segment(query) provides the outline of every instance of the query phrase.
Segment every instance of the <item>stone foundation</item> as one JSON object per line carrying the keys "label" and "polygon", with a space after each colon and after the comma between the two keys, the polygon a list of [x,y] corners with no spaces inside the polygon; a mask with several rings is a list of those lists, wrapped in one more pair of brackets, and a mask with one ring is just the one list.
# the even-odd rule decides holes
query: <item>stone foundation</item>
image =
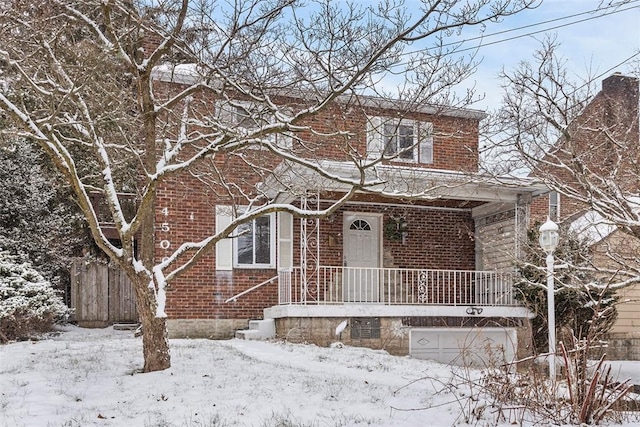
{"label": "stone foundation", "polygon": [[[393,355],[409,355],[409,330],[414,327],[498,327],[502,326],[516,328],[518,341],[517,360],[532,355],[531,334],[530,322],[526,319],[492,318],[420,317],[352,317],[348,318],[326,317],[290,317],[275,319],[277,339],[298,343],[310,343],[325,347],[337,341],[352,346],[382,349]],[[167,319],[167,326],[170,338],[188,338],[229,339],[235,337],[235,331],[248,328],[248,319]],[[628,342],[626,347],[620,343],[619,348],[630,348],[637,353],[640,349],[640,336],[634,342]],[[336,329],[346,319],[347,325],[340,334],[336,336]]]}
{"label": "stone foundation", "polygon": [[196,338],[219,339],[229,339],[234,337],[236,330],[245,329],[248,327],[248,319],[167,319],[167,327],[170,338]]}
{"label": "stone foundation", "polygon": [[340,335],[335,334],[337,327],[346,319],[334,318],[282,318],[276,320],[276,337],[292,342],[303,343],[311,343],[325,347],[334,342],[340,341],[346,345],[385,350],[392,354],[405,355],[409,353],[409,328],[402,325],[401,320],[396,318],[366,318],[370,319],[379,319],[379,329],[374,325],[374,332],[369,324],[360,321],[358,338],[352,338],[352,327],[355,319],[366,319],[364,318],[348,318],[348,325]]}
{"label": "stone foundation", "polygon": [[[413,327],[432,327],[441,326],[460,327],[483,326],[476,323],[485,323],[485,326],[495,326],[516,327],[518,339],[517,358],[521,359],[532,355],[531,334],[530,322],[525,319],[492,319],[486,322],[479,322],[475,319],[475,325],[468,324],[463,318],[452,318],[445,321],[441,318],[415,318],[383,317],[359,318],[316,318],[276,318],[276,337],[290,342],[303,343],[311,343],[325,347],[334,342],[339,341],[347,345],[377,349],[382,349],[394,355],[409,355],[409,330]],[[349,323],[338,337],[335,333],[337,328],[345,319]]]}

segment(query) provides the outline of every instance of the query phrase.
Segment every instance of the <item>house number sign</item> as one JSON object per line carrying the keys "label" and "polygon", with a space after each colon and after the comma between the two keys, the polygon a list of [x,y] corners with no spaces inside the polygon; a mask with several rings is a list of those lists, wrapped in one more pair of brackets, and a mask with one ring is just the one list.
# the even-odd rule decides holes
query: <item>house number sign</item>
{"label": "house number sign", "polygon": [[[161,249],[165,251],[163,262],[167,260],[167,252],[171,247],[171,243],[169,239],[168,233],[170,232],[171,228],[169,222],[165,221],[160,224],[160,231],[163,237],[167,237],[162,239],[159,244]],[[165,207],[161,209],[162,214],[167,218],[169,214],[169,208]]]}
{"label": "house number sign", "polygon": [[[160,248],[165,251],[163,262],[168,259],[167,255],[168,255],[167,251],[171,248],[171,242],[169,238],[169,234],[171,230],[170,223],[166,220],[169,218],[166,218],[165,221],[160,224],[160,231],[162,235],[163,239],[159,243]],[[167,206],[161,209],[162,214],[166,217],[170,216],[169,215],[169,210]],[[194,221],[194,214],[192,211],[189,216],[189,221]]]}

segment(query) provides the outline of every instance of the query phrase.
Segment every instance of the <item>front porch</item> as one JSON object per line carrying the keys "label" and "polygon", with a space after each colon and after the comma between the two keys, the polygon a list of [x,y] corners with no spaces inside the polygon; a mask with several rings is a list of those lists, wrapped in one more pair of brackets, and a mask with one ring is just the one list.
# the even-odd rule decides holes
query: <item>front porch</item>
{"label": "front porch", "polygon": [[279,305],[265,309],[265,318],[306,317],[490,317],[531,318],[533,313],[519,305],[514,296],[514,274],[505,272],[392,268],[366,268],[331,266],[320,266],[312,272],[299,267],[279,271],[277,279]]}
{"label": "front porch", "polygon": [[309,271],[302,267],[281,270],[277,277],[278,305],[264,309],[264,318],[273,320],[277,337],[290,341],[309,342],[325,346],[337,341],[352,345],[383,349],[391,353],[401,355],[411,354],[417,357],[432,358],[447,363],[460,363],[461,347],[466,348],[464,359],[468,361],[486,351],[485,345],[503,350],[506,362],[526,356],[530,337],[528,318],[534,316],[531,312],[517,303],[513,289],[515,274],[495,271],[480,271],[394,268],[366,268],[331,266],[320,266]]}
{"label": "front porch", "polygon": [[[325,346],[341,340],[344,344],[383,349],[395,354],[428,354],[447,363],[472,341],[481,346],[509,349],[508,360],[529,349],[529,320],[534,314],[518,304],[513,286],[517,279],[514,265],[525,237],[531,195],[541,189],[523,181],[493,182],[445,171],[402,169],[395,168],[379,170],[384,177],[385,194],[356,193],[342,206],[319,218],[303,217],[297,222],[290,213],[278,216],[278,255],[277,274],[243,293],[266,285],[276,301],[263,309],[264,322],[272,323],[277,338],[289,341],[309,342]],[[319,189],[302,188],[299,197],[286,192],[280,192],[277,200],[305,211],[327,211],[343,194],[342,189],[319,180]],[[403,199],[407,185],[435,189],[416,198]],[[337,175],[351,176],[347,165],[335,164]],[[472,354],[482,351],[474,345]],[[236,301],[237,295],[226,301]]]}

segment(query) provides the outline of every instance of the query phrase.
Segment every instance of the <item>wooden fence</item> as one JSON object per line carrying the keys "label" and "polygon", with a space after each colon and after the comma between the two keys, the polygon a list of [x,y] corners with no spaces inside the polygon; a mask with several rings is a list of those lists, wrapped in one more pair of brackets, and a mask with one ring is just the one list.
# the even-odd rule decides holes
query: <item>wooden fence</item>
{"label": "wooden fence", "polygon": [[75,260],[72,265],[71,276],[71,306],[74,310],[74,318],[78,325],[84,327],[103,327],[115,323],[122,323],[137,322],[137,316],[134,291],[131,283],[123,272],[117,269],[98,262],[86,263],[82,260]]}

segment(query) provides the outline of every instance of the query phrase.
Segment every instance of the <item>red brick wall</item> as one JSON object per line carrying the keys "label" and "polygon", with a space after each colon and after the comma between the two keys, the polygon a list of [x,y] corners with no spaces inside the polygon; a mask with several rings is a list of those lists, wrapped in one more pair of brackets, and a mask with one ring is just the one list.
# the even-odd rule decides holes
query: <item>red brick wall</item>
{"label": "red brick wall", "polygon": [[[367,158],[367,116],[391,117],[432,123],[434,134],[433,164],[427,164],[396,162],[391,161],[390,164],[409,165],[416,167],[458,171],[478,171],[478,149],[479,123],[478,119],[437,115],[415,112],[400,112],[393,110],[366,108],[361,105],[341,102],[332,104],[316,115],[306,118],[297,124],[302,127],[309,126],[314,131],[304,130],[295,134],[304,144],[294,142],[294,151],[301,157],[311,159],[318,158],[336,160],[350,160],[356,151],[361,158]],[[191,104],[192,115],[202,119],[215,114],[215,99],[208,95],[197,94],[192,97]],[[179,104],[171,114],[163,113],[163,119],[167,121],[166,132],[174,133],[182,114],[183,104]],[[175,94],[185,88],[181,85],[156,82],[156,89],[158,99],[168,98],[171,94]],[[275,102],[294,111],[306,107],[297,100],[288,98],[277,98]],[[330,135],[340,131],[341,135]]]}
{"label": "red brick wall", "polygon": [[544,195],[532,199],[530,210],[530,220],[531,224],[535,224],[537,222],[543,223],[546,219],[549,214],[549,195]]}
{"label": "red brick wall", "polygon": [[[215,272],[215,251],[212,251],[179,279],[172,282],[168,291],[167,313],[171,318],[192,319],[261,318],[263,308],[277,304],[277,286],[274,282],[244,296],[236,302],[224,303],[227,299],[277,274],[276,269],[237,269],[221,272]],[[408,234],[404,245],[399,241],[383,237],[385,267],[471,270],[475,269],[475,246],[471,232],[474,228],[470,211],[457,211],[422,209],[408,209],[406,218],[408,225]],[[164,191],[165,196],[159,201],[157,219],[158,227],[156,256],[160,259],[169,254],[161,246],[163,241],[169,241],[172,249],[184,241],[196,241],[207,236],[215,230],[215,208],[212,195],[201,189],[197,192],[196,182],[186,181],[178,185],[169,185]],[[381,206],[347,205],[320,223],[320,264],[338,266],[342,265],[343,212],[383,212],[383,227],[397,208]],[[294,265],[299,266],[300,256],[300,219],[294,219]],[[168,217],[162,212],[165,206],[168,210]]]}
{"label": "red brick wall", "polygon": [[[252,269],[244,270],[237,269],[232,272],[215,272],[215,250],[212,250],[178,279],[170,283],[167,295],[167,313],[170,317],[186,319],[245,318],[260,318],[264,307],[277,304],[276,286],[275,282],[259,290],[246,295],[237,303],[224,303],[227,299],[275,275],[275,270]],[[192,177],[183,176],[176,182],[167,182],[162,188],[156,211],[156,256],[159,261],[185,242],[197,242],[215,232],[215,194],[213,190]],[[168,249],[164,249],[167,241],[171,244]]]}
{"label": "red brick wall", "polygon": [[[277,286],[274,282],[244,296],[236,302],[224,303],[227,299],[277,274],[275,269],[237,269],[221,272],[215,272],[215,249],[213,249],[185,274],[171,282],[167,294],[167,313],[171,318],[190,319],[246,319],[262,317],[262,309],[277,304]],[[405,246],[399,241],[384,240],[385,256],[396,268],[458,269],[473,270],[475,266],[474,243],[470,236],[474,228],[470,212],[408,209],[408,235]],[[181,174],[161,183],[156,211],[156,259],[160,260],[171,253],[182,243],[198,241],[215,232],[215,204],[232,205],[220,182],[210,176],[205,182],[188,174]],[[433,122],[436,135],[434,145],[434,164],[425,166],[431,168],[472,171],[477,170],[477,121],[448,117],[434,117],[416,113],[409,118]],[[346,159],[345,147],[352,144],[365,156],[366,152],[366,124],[364,111],[336,105],[308,121],[318,132],[332,132],[338,129],[350,130],[352,137],[321,138],[317,135],[301,134],[307,141],[305,157],[318,156],[340,160]],[[251,191],[279,162],[265,150],[244,150],[245,159],[232,155],[219,155],[200,164],[201,178],[215,166],[226,181],[239,185],[243,191]],[[342,215],[346,210],[354,212],[384,212],[384,223],[389,219],[390,211],[381,206],[347,206],[332,216],[333,222],[321,220],[321,264],[326,265],[342,265]],[[300,265],[299,222],[297,218],[294,222],[294,264]],[[259,164],[262,172],[249,169],[244,162],[249,159]],[[391,112],[377,111],[377,115],[391,115]],[[236,203],[240,206],[243,202],[238,196]],[[333,246],[328,246],[331,235]]]}
{"label": "red brick wall", "polygon": [[[475,244],[472,236],[474,224],[470,211],[450,211],[408,208],[406,212],[406,220],[408,224],[405,244],[400,240],[396,240],[383,235],[383,249],[385,253],[385,262],[393,263],[383,267],[470,270],[475,270]],[[350,204],[340,209],[329,218],[320,220],[320,257],[322,266],[343,266],[343,220],[345,212],[383,213],[382,229],[391,216],[405,210],[386,206],[382,203],[378,206],[366,206],[355,204]],[[300,258],[300,248],[297,240],[300,232],[300,221],[296,219],[294,225],[294,236],[296,240],[294,247],[294,262],[298,265]]]}
{"label": "red brick wall", "polygon": [[[305,140],[308,150],[299,153],[302,157],[311,158],[319,157],[337,160],[348,160],[351,153],[351,147],[355,148],[362,158],[366,158],[366,144],[367,116],[397,117],[397,113],[386,110],[371,110],[367,111],[347,105],[335,105],[302,123],[312,126],[315,131],[329,134],[338,130],[349,132],[350,136],[319,137],[308,132],[303,132],[298,135]],[[432,164],[411,164],[416,167],[423,167],[443,170],[466,171],[478,171],[478,120],[415,113],[403,115],[403,118],[433,123],[434,129],[434,148]],[[394,164],[408,165],[403,162]]]}

